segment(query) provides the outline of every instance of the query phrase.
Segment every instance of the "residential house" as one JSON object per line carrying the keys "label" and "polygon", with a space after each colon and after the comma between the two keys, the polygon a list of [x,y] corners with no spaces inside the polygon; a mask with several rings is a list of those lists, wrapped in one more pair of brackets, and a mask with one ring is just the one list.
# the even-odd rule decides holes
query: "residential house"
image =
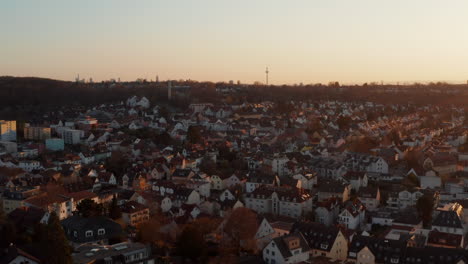
{"label": "residential house", "polygon": [[430,231],[427,238],[427,246],[432,247],[453,248],[464,248],[465,246],[465,242],[464,237],[463,235],[443,232],[439,232],[437,229],[433,229],[435,230]]}
{"label": "residential house", "polygon": [[15,187],[4,190],[2,197],[3,205],[3,209],[6,214],[10,213],[11,212],[17,208],[25,206],[25,200],[31,197],[36,195],[40,192],[39,188],[33,187]]}
{"label": "residential house", "polygon": [[277,178],[275,175],[270,174],[258,173],[253,172],[251,173],[250,173],[246,181],[246,192],[249,193],[253,192],[256,188],[258,188],[263,185],[266,186],[273,187]]}
{"label": "residential house", "polygon": [[3,251],[0,255],[0,263],[9,264],[39,264],[43,263],[40,259],[36,257],[21,249],[14,245],[11,245],[7,248],[3,249]]}
{"label": "residential house", "polygon": [[385,174],[389,172],[389,167],[387,162],[382,157],[374,156],[369,155],[360,153],[347,153],[344,162],[345,166],[350,170],[355,171],[362,171],[376,173],[383,173]]}
{"label": "residential house", "polygon": [[347,183],[351,185],[351,189],[357,191],[362,187],[367,187],[368,183],[368,179],[367,174],[365,171],[358,172],[354,171],[349,171],[343,176],[343,180]]}
{"label": "residential house", "polygon": [[318,191],[318,200],[320,201],[324,201],[329,199],[330,198],[335,197],[340,198],[342,202],[344,202],[348,200],[351,192],[351,185],[337,180],[327,180],[325,181],[321,181],[319,182]]}
{"label": "residential house", "polygon": [[398,192],[393,192],[389,193],[387,201],[387,205],[389,208],[396,209],[403,209],[407,207],[415,206],[417,201],[420,197],[424,195],[421,189],[404,189]]}
{"label": "residential house", "polygon": [[293,176],[293,179],[299,180],[301,183],[301,187],[308,190],[312,190],[317,184],[317,182],[318,176],[316,172],[308,172],[310,173],[301,174],[297,174]]}
{"label": "residential house", "polygon": [[398,240],[392,240],[384,239],[362,235],[356,235],[353,239],[349,247],[348,260],[351,262],[362,264],[387,263],[395,263],[393,264],[403,263],[404,257],[404,252],[406,248],[406,241]]}
{"label": "residential house", "polygon": [[275,187],[277,188],[260,187],[254,191],[246,194],[244,199],[246,207],[251,209],[259,213],[266,213],[291,217],[295,218],[299,218],[312,211],[312,196],[307,192],[295,188]]}
{"label": "residential house", "polygon": [[295,233],[284,236],[275,238],[264,248],[262,252],[263,256],[263,260],[268,264],[286,264],[299,263],[307,261],[309,257],[310,248],[308,244],[301,233]]}
{"label": "residential house", "polygon": [[117,223],[108,218],[102,216],[94,217],[88,217],[86,218],[79,216],[74,215],[61,221],[61,223],[68,240],[74,245],[79,245],[87,243],[95,243],[108,244],[110,240],[118,238],[122,235],[122,230],[121,226]]}
{"label": "residential house", "polygon": [[375,187],[367,186],[369,187],[360,188],[360,189],[357,194],[358,198],[361,202],[366,208],[366,209],[370,211],[374,211],[377,210],[380,205],[380,202],[381,196],[379,187]]}
{"label": "residential house", "polygon": [[123,243],[114,244],[110,246],[100,245],[91,245],[83,246],[76,250],[73,255],[73,263],[77,264],[100,263],[116,263],[129,264],[136,263],[155,264],[156,261],[151,251],[151,247],[142,243],[130,242],[121,242]]}
{"label": "residential house", "polygon": [[173,201],[173,206],[177,207],[181,207],[184,204],[200,204],[201,201],[200,194],[195,190],[184,187],[179,186],[174,190]]}
{"label": "residential house", "polygon": [[266,216],[268,217],[263,217],[259,225],[256,233],[255,238],[257,242],[257,248],[263,248],[274,238],[282,236],[289,234],[294,222],[292,218],[285,219],[284,217],[279,218],[277,217],[270,217]]}
{"label": "residential house", "polygon": [[137,202],[133,201],[130,201],[120,206],[121,211],[122,215],[122,218],[125,224],[132,226],[137,227],[143,223],[149,221],[149,208],[146,206]]}
{"label": "residential house", "polygon": [[24,206],[31,207],[40,208],[50,213],[55,212],[60,220],[67,218],[73,215],[74,207],[74,201],[72,197],[67,196],[63,194],[45,193],[40,194],[36,195],[24,200]]}
{"label": "residential house", "polygon": [[365,220],[365,207],[358,199],[354,201],[349,201],[345,203],[344,208],[339,215],[338,220],[339,223],[349,229],[355,230],[360,229],[364,226]]}
{"label": "residential house", "polygon": [[311,257],[325,257],[329,259],[345,261],[347,258],[349,238],[336,226],[327,227],[322,224],[311,222],[296,222],[290,232],[298,232],[302,233],[305,238],[311,249]]}

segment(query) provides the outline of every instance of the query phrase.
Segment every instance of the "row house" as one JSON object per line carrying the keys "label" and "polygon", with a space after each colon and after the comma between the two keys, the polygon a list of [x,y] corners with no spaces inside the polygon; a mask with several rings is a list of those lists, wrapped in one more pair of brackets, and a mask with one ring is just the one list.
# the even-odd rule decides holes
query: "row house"
{"label": "row house", "polygon": [[150,213],[157,211],[160,211],[164,213],[168,212],[172,207],[172,203],[171,196],[162,196],[157,193],[153,191],[146,191],[144,192],[136,192],[131,196],[130,201],[135,201],[141,204],[146,206],[150,209]]}
{"label": "row house", "polygon": [[329,158],[313,158],[310,162],[310,167],[315,171],[321,176],[332,179],[341,179],[341,178],[348,170],[342,163],[336,160]]}
{"label": "row house", "polygon": [[389,193],[387,201],[387,207],[394,209],[403,209],[407,207],[415,206],[417,202],[418,199],[424,195],[421,189],[412,189],[410,190],[404,190],[397,192]]}
{"label": "row house", "polygon": [[389,167],[387,162],[381,157],[374,156],[358,153],[347,153],[344,162],[345,166],[350,170],[355,171],[361,171],[377,173],[389,173]]}
{"label": "row house", "polygon": [[36,160],[21,160],[23,161],[19,161],[18,167],[28,172],[30,172],[34,170],[38,170],[42,168],[42,166],[40,162]]}
{"label": "row house", "polygon": [[325,258],[343,261],[347,260],[348,248],[349,240],[346,234],[342,232],[339,228],[334,226],[330,227],[327,227],[322,224],[311,222],[296,222],[290,232],[300,232],[305,238],[311,249],[310,256],[313,257],[325,257]]}
{"label": "row house", "polygon": [[149,208],[137,202],[133,201],[129,201],[120,207],[122,214],[122,218],[125,224],[129,225],[130,226],[137,227],[143,223],[149,221]]}
{"label": "row house", "polygon": [[229,176],[216,175],[212,175],[210,178],[211,185],[211,189],[218,190],[222,190],[226,188],[231,188],[239,185],[243,186],[245,182],[239,177],[237,175],[233,174]]}
{"label": "row house", "polygon": [[255,211],[258,213],[279,215],[291,217],[295,218],[299,218],[312,211],[312,196],[307,192],[298,189],[292,188],[279,187],[275,188],[261,187],[254,191],[245,195],[244,201],[246,207]]}

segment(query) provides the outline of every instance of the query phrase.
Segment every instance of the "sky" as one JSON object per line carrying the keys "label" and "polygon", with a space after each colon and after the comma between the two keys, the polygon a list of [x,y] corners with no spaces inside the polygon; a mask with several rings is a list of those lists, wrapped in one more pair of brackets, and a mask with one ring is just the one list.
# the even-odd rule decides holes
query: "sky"
{"label": "sky", "polygon": [[251,0],[140,0],[136,1],[116,0],[86,0],[74,1],[52,0],[0,0],[0,75],[44,77],[71,81],[77,76],[96,81],[112,79],[133,80],[139,78],[154,79],[158,75],[160,80],[173,79],[189,79],[201,81],[220,81],[239,80],[243,83],[265,82],[265,69],[268,65],[270,83],[279,84],[340,82],[348,84],[370,82],[392,83],[442,81],[465,84],[468,79],[468,0],[438,0]]}

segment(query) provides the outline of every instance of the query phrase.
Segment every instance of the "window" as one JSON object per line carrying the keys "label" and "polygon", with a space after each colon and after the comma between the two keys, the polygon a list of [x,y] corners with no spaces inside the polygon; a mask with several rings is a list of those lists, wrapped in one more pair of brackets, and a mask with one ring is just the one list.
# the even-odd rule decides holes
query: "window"
{"label": "window", "polygon": [[98,229],[98,235],[104,235],[105,233],[105,229],[101,228],[102,229]]}
{"label": "window", "polygon": [[77,231],[74,231],[73,233],[74,237],[77,237]]}
{"label": "window", "polygon": [[88,230],[87,232],[86,230],[85,236],[88,237],[92,237],[93,235],[93,231]]}

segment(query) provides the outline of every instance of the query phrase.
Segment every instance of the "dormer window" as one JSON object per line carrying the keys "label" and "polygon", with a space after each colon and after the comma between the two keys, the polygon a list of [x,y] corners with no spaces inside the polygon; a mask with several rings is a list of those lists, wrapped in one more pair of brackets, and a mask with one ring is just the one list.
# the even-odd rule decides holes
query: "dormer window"
{"label": "dormer window", "polygon": [[92,237],[93,235],[93,231],[89,230],[87,232],[86,230],[85,236],[88,237]]}
{"label": "dormer window", "polygon": [[99,229],[98,230],[98,235],[104,235],[105,233],[105,229],[103,228]]}

